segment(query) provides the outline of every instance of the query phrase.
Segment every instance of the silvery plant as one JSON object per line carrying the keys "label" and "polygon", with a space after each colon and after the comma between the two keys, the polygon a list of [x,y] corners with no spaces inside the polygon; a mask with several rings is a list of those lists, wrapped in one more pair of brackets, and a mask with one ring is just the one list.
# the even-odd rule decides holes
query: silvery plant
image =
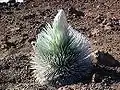
{"label": "silvery plant", "polygon": [[67,22],[65,14],[63,10],[61,9],[56,16],[53,21],[52,25],[48,24],[44,27],[38,35],[34,46],[33,46],[35,53],[35,54],[31,62],[32,62],[32,67],[34,70],[34,76],[35,76],[37,81],[42,85],[47,84],[54,86],[59,85],[66,85],[76,83],[82,80],[90,74],[92,69],[92,62],[91,58],[90,45],[86,37],[84,36],[79,32],[73,29]]}

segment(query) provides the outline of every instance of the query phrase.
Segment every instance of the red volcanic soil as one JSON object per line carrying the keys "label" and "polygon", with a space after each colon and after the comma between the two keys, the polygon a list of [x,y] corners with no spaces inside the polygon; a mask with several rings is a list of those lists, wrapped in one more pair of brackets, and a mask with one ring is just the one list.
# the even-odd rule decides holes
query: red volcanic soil
{"label": "red volcanic soil", "polygon": [[[108,65],[108,67],[99,66],[99,65],[94,66],[97,68],[93,75],[92,79],[93,80],[88,83],[80,83],[59,88],[59,90],[120,90],[120,69],[118,64],[118,67],[115,63],[114,67],[109,65],[108,63],[114,63],[113,59],[118,60],[117,63],[119,63],[120,59],[120,1],[118,0],[25,0],[24,3],[18,4],[20,3],[17,3],[13,5],[8,5],[4,3],[0,3],[0,90],[52,90],[56,89],[48,86],[42,86],[35,82],[35,78],[32,76],[33,72],[30,68],[30,58],[32,50],[31,41],[35,40],[37,34],[39,29],[44,26],[46,22],[47,22],[51,23],[57,13],[57,10],[61,9],[61,8],[65,10],[65,12],[67,15],[67,19],[69,23],[75,29],[79,31],[89,38],[93,52],[97,50],[101,51],[105,51],[103,52],[99,52],[98,55],[104,56],[97,59],[102,59],[102,63],[104,64],[104,60],[107,60],[105,65]],[[110,52],[107,55],[106,52]]]}

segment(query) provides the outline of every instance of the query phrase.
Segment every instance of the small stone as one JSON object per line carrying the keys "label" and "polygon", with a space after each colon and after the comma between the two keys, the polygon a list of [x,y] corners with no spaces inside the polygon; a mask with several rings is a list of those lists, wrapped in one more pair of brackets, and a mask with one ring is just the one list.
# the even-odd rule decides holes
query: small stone
{"label": "small stone", "polygon": [[5,47],[5,45],[3,43],[1,46],[1,49],[4,49]]}
{"label": "small stone", "polygon": [[95,29],[91,31],[91,35],[95,35],[98,36],[99,30],[95,28]]}
{"label": "small stone", "polygon": [[106,30],[111,30],[111,26],[105,25],[104,28]]}
{"label": "small stone", "polygon": [[18,27],[14,28],[12,28],[11,31],[16,31],[21,29]]}
{"label": "small stone", "polygon": [[10,37],[12,38],[8,40],[8,42],[13,43],[14,43],[18,40],[14,37]]}

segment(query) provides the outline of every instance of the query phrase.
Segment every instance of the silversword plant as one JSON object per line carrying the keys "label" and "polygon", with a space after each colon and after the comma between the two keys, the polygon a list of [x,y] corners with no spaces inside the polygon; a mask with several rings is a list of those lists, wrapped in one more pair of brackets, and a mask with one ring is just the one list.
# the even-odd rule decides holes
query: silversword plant
{"label": "silversword plant", "polygon": [[32,61],[32,68],[35,69],[34,72],[34,76],[35,76],[37,81],[38,81],[42,84],[49,84],[54,86],[57,85],[61,85],[72,84],[78,82],[82,80],[87,76],[88,76],[92,69],[90,46],[89,42],[88,42],[87,38],[77,31],[72,28],[67,22],[64,11],[63,10],[59,10],[58,14],[56,16],[52,25],[48,24],[43,29],[38,35],[34,48],[35,54],[35,56]]}

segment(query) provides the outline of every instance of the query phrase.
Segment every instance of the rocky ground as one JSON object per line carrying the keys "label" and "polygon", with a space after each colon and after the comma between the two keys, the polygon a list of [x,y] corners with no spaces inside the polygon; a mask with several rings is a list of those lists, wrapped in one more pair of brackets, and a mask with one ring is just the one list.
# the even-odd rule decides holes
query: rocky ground
{"label": "rocky ground", "polygon": [[[46,22],[47,22],[51,23],[58,10],[62,8],[64,9],[67,16],[68,21],[74,28],[82,33],[86,36],[88,37],[91,42],[92,52],[100,51],[96,54],[97,58],[92,62],[95,62],[95,69],[93,73],[92,80],[88,82],[82,83],[80,83],[59,88],[59,90],[120,90],[120,63],[119,65],[120,57],[120,1],[118,0],[25,0],[25,2],[20,4],[21,3],[16,3],[12,5],[4,3],[0,3],[0,90],[56,90],[55,88],[47,86],[42,86],[35,82],[35,78],[31,76],[33,75],[32,71],[34,71],[30,69],[30,58],[32,50],[31,41],[34,41],[39,29],[41,29],[41,27],[44,27]],[[98,60],[98,62],[96,65],[96,60]]]}

